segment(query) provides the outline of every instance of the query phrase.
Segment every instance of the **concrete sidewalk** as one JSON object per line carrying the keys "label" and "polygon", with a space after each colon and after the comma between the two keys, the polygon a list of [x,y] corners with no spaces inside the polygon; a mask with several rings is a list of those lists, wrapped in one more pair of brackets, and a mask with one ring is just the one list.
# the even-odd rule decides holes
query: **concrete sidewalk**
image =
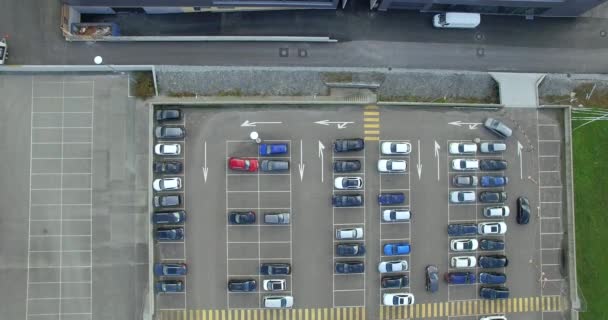
{"label": "concrete sidewalk", "polygon": [[499,83],[500,103],[508,107],[538,108],[538,86],[544,77],[544,74],[530,73],[497,73],[491,72],[490,75]]}

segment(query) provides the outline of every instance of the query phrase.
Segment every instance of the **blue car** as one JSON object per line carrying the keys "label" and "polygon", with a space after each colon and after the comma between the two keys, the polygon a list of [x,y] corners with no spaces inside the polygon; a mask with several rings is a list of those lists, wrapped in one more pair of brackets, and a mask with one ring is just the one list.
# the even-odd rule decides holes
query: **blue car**
{"label": "blue car", "polygon": [[389,243],[384,245],[383,250],[385,255],[389,256],[402,255],[406,255],[410,253],[410,248],[411,250],[410,244],[406,242],[402,242],[404,243]]}
{"label": "blue car", "polygon": [[505,245],[503,240],[487,239],[483,239],[479,241],[479,246],[481,250],[491,251],[500,250],[504,250]]}
{"label": "blue car", "polygon": [[248,211],[244,212],[231,212],[229,215],[229,222],[232,224],[254,224],[256,220],[256,216],[254,212],[252,211]]}
{"label": "blue car", "polygon": [[405,193],[380,193],[378,196],[378,203],[381,205],[402,204],[405,202],[406,198],[404,194]]}
{"label": "blue car", "polygon": [[359,273],[363,273],[365,269],[364,266],[363,262],[355,261],[347,261],[343,262],[336,262],[335,265],[335,273],[346,274]]}
{"label": "blue car", "polygon": [[450,273],[446,273],[444,277],[446,281],[450,284],[471,284],[475,283],[476,279],[475,274],[471,272],[448,272]]}
{"label": "blue car", "polygon": [[185,211],[181,210],[179,211],[161,212],[157,212],[153,213],[152,220],[154,224],[180,224],[184,222],[186,217],[186,215]]}
{"label": "blue car", "polygon": [[480,180],[480,183],[481,187],[502,187],[508,184],[508,178],[504,176],[482,176]]}
{"label": "blue car", "polygon": [[176,227],[178,228],[160,228],[156,230],[156,239],[160,241],[168,241],[183,240],[184,236],[184,228],[180,227]]}
{"label": "blue car", "polygon": [[495,272],[481,272],[479,275],[479,282],[483,284],[503,284],[507,281],[507,276],[503,273]]}
{"label": "blue car", "polygon": [[506,256],[502,255],[484,255],[479,257],[478,262],[479,267],[484,268],[498,268],[507,267],[508,265],[508,260]]}
{"label": "blue car", "polygon": [[363,196],[359,194],[345,194],[341,195],[336,195],[332,197],[332,203],[334,207],[355,207],[362,206],[363,204]]}
{"label": "blue car", "polygon": [[348,243],[350,244],[338,244],[336,247],[336,255],[339,256],[361,256],[365,254],[365,249],[364,245],[360,244],[355,244],[357,243],[352,244]]}
{"label": "blue car", "polygon": [[155,290],[160,293],[182,292],[184,291],[184,283],[180,280],[163,280],[161,281],[157,281],[155,284]]}
{"label": "blue car", "polygon": [[291,268],[290,264],[286,263],[262,263],[260,266],[260,274],[263,275],[287,275],[291,273]]}
{"label": "blue car", "polygon": [[508,299],[509,297],[509,289],[505,287],[481,287],[480,290],[479,294],[481,298],[490,300],[503,299]]}
{"label": "blue car", "polygon": [[448,235],[451,236],[458,236],[477,235],[478,231],[477,225],[473,224],[449,224],[448,227]]}
{"label": "blue car", "polygon": [[238,280],[229,280],[228,285],[228,290],[231,292],[248,292],[255,291],[257,286],[255,280],[253,279],[242,279]]}
{"label": "blue car", "polygon": [[404,275],[400,275],[398,276],[392,276],[382,277],[381,282],[382,289],[383,288],[404,288],[409,286],[409,280],[408,276]]}
{"label": "blue car", "polygon": [[259,147],[259,155],[261,156],[265,156],[282,154],[286,154],[288,151],[288,144],[280,143],[276,143],[278,144],[260,144]]}
{"label": "blue car", "polygon": [[183,276],[187,274],[187,265],[183,263],[156,263],[154,266],[154,272],[155,276]]}

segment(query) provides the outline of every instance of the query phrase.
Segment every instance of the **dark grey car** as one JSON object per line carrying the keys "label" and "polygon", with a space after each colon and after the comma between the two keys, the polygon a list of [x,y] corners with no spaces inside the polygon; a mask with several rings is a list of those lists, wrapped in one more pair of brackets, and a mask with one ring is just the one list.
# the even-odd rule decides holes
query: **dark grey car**
{"label": "dark grey car", "polygon": [[487,118],[484,122],[484,126],[495,134],[502,138],[507,138],[511,136],[513,131],[502,122],[498,120],[491,118]]}
{"label": "dark grey car", "polygon": [[165,195],[161,196],[154,196],[153,200],[153,204],[155,208],[174,207],[180,206],[181,202],[181,197],[178,195]]}
{"label": "dark grey car", "polygon": [[180,139],[184,137],[185,135],[185,130],[183,127],[179,126],[157,126],[155,129],[155,137],[158,139]]}
{"label": "dark grey car", "polygon": [[176,120],[180,120],[182,115],[181,110],[177,109],[163,109],[161,110],[157,110],[155,114],[155,117],[157,121],[165,121]]}
{"label": "dark grey car", "polygon": [[288,213],[268,213],[264,214],[264,223],[269,224],[289,224],[290,220],[290,214]]}
{"label": "dark grey car", "polygon": [[289,170],[289,163],[288,161],[280,160],[263,160],[260,167],[262,172],[263,171],[267,172],[270,171],[285,171]]}

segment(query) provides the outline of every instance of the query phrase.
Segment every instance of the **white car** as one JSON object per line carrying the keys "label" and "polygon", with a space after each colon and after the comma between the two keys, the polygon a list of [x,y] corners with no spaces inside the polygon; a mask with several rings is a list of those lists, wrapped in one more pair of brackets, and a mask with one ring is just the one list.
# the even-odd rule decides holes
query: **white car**
{"label": "white car", "polygon": [[477,250],[478,246],[478,241],[475,239],[454,239],[456,240],[451,240],[450,245],[450,249],[453,251],[472,251]]}
{"label": "white car", "polygon": [[400,160],[380,159],[382,160],[378,160],[378,170],[381,172],[405,172],[407,169],[407,165],[405,160]]}
{"label": "white car", "polygon": [[383,294],[383,305],[392,306],[413,305],[414,303],[414,295],[410,293],[387,293]]}
{"label": "white car", "polygon": [[337,177],[334,181],[334,187],[337,189],[361,189],[363,185],[363,181],[362,178],[358,177]]}
{"label": "white car", "polygon": [[268,296],[264,297],[263,302],[265,308],[291,308],[293,305],[293,296]]}
{"label": "white car", "polygon": [[483,210],[483,215],[488,218],[502,217],[506,217],[510,215],[510,210],[508,206],[495,206],[491,207],[485,207]]}
{"label": "white car", "polygon": [[475,154],[477,151],[477,145],[474,143],[458,143],[454,142],[449,144],[449,153],[452,154],[456,155],[467,154]]}
{"label": "white car", "polygon": [[171,178],[155,179],[153,182],[153,189],[156,191],[165,191],[180,190],[182,187],[182,182],[181,178],[177,177],[173,177]]}
{"label": "white car", "polygon": [[497,153],[501,152],[506,151],[506,144],[504,143],[489,143],[485,142],[480,144],[480,152],[485,153]]}
{"label": "white car", "polygon": [[478,224],[478,233],[481,235],[488,235],[505,234],[507,230],[507,226],[506,223],[502,222],[483,222]]}
{"label": "white car", "polygon": [[403,260],[399,260],[395,261],[390,261],[380,262],[378,266],[378,271],[381,273],[400,272],[409,270],[408,269],[408,265],[407,261]]}
{"label": "white car", "polygon": [[475,256],[457,256],[451,258],[451,267],[454,268],[473,268],[477,265],[477,261]]}
{"label": "white car", "polygon": [[358,239],[362,239],[363,237],[363,228],[343,228],[339,229],[336,229],[336,234],[335,236],[337,240],[345,240]]}
{"label": "white car", "polygon": [[385,222],[396,222],[409,221],[411,217],[411,214],[409,210],[401,209],[386,209],[382,211],[382,220]]}
{"label": "white car", "polygon": [[491,315],[493,316],[485,316],[480,318],[479,320],[507,320],[507,317],[505,316]]}
{"label": "white car", "polygon": [[476,200],[476,195],[474,191],[454,191],[450,192],[450,197],[449,199],[451,203],[468,203],[475,202]]}
{"label": "white car", "polygon": [[282,291],[286,290],[286,280],[282,279],[266,279],[268,280],[263,280],[263,289],[266,291]]}
{"label": "white car", "polygon": [[381,150],[382,154],[387,155],[406,155],[410,153],[411,151],[411,144],[407,142],[383,142],[381,145]]}
{"label": "white car", "polygon": [[479,160],[475,159],[465,159],[460,158],[456,159],[452,159],[452,168],[455,170],[461,171],[470,170],[478,170],[479,168]]}
{"label": "white car", "polygon": [[166,144],[160,143],[155,145],[154,150],[154,151],[156,155],[180,155],[181,151],[181,146],[178,144]]}

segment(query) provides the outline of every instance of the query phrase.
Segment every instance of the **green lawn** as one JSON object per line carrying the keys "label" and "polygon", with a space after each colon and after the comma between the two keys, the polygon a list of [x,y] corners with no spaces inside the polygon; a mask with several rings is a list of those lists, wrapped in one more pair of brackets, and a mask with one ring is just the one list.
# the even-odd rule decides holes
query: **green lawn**
{"label": "green lawn", "polygon": [[[608,294],[608,253],[603,251],[608,249],[608,121],[596,121],[573,131],[573,146],[575,193],[576,227],[578,282],[581,290],[580,294],[586,301],[587,311],[580,314],[582,320],[608,319],[608,312],[602,301]],[[575,120],[572,124],[574,128],[586,122]]]}

